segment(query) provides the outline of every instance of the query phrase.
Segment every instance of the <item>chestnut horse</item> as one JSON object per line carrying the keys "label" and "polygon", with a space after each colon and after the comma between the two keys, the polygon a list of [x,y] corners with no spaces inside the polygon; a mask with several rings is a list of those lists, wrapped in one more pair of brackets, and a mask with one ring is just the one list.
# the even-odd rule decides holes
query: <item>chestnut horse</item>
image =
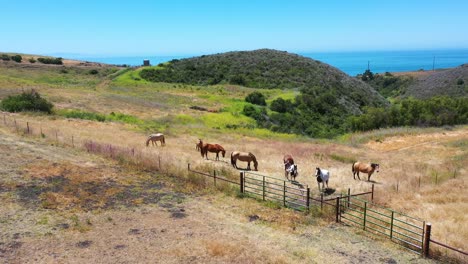
{"label": "chestnut horse", "polygon": [[355,162],[352,166],[353,177],[355,180],[355,177],[356,173],[358,178],[360,181],[359,172],[367,173],[368,175],[368,181],[370,181],[370,178],[374,171],[379,172],[379,164],[373,163],[367,164],[359,162]]}
{"label": "chestnut horse", "polygon": [[161,133],[156,133],[158,134],[153,134],[149,135],[146,141],[146,146],[149,146],[149,142],[151,141],[153,146],[156,145],[157,147],[157,141],[159,141],[161,142],[161,146],[165,145],[165,138],[163,134]]}
{"label": "chestnut horse", "polygon": [[291,175],[291,179],[295,181],[295,179],[298,175],[297,166],[298,165],[294,164],[294,161],[291,155],[287,154],[283,157],[283,160],[285,168],[285,176],[289,181],[289,177],[287,176]]}
{"label": "chestnut horse", "polygon": [[216,153],[216,160],[219,160],[219,152],[221,152],[223,156],[224,159],[226,150],[220,145],[218,144],[214,144],[206,143],[205,145],[201,139],[199,139],[199,143],[198,145],[200,148],[201,155],[202,157],[205,156],[208,160],[207,153],[210,152]]}
{"label": "chestnut horse", "polygon": [[248,152],[241,152],[235,151],[231,153],[231,163],[233,167],[238,168],[237,165],[237,160],[248,162],[247,170],[250,170],[250,162],[252,162],[254,163],[255,171],[258,171],[258,163],[255,156],[252,153]]}

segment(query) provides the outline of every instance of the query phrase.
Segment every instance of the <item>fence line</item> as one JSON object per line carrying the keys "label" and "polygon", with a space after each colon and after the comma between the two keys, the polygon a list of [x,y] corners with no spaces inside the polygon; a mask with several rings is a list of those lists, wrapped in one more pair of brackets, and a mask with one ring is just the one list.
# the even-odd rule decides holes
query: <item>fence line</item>
{"label": "fence line", "polygon": [[[323,199],[323,194],[319,199],[310,196],[310,188],[298,188],[285,185],[286,181],[273,177],[245,171],[240,173],[239,182],[234,181],[217,175],[215,170],[212,174],[195,171],[191,169],[189,163],[188,168],[190,172],[214,178],[214,185],[219,180],[240,186],[241,193],[247,193],[246,188],[253,188],[246,185],[246,173],[260,177],[262,177],[262,185],[257,185],[255,190],[262,191],[262,199],[271,198],[266,194],[275,195],[280,195],[274,192],[282,190],[270,187],[269,185],[277,187],[281,185],[265,180],[270,179],[278,181],[283,181],[283,205],[289,204],[292,209],[299,210],[310,209],[310,201],[319,202],[322,209],[324,204],[336,208],[336,221],[341,223],[341,218],[360,226],[359,220],[363,220],[363,228],[388,237],[392,240],[395,239],[398,243],[402,243],[410,246],[409,250],[419,253],[426,257],[431,257],[430,248],[431,242],[436,245],[453,251],[468,257],[467,252],[434,240],[430,238],[431,230],[431,225],[418,218],[412,217],[381,206],[368,201],[356,197],[370,194],[372,201],[374,196],[374,184],[371,191],[355,194],[351,194],[348,188],[348,195],[329,199]],[[13,127],[17,134],[22,131],[23,134],[36,135],[43,137],[47,136],[47,131],[55,131],[55,142],[70,146],[74,148],[80,140],[73,135],[70,138],[72,142],[65,140],[64,134],[59,138],[59,130],[55,129],[43,129],[41,124],[39,124],[40,132],[35,131],[31,122],[25,120],[26,126],[22,127],[16,118],[12,117],[13,121],[7,119],[5,111],[3,113],[3,125],[6,127]],[[108,154],[111,158],[116,159],[123,156],[127,161],[131,161],[137,163],[146,158],[142,152],[135,153],[135,148],[131,149],[107,144],[108,149],[108,153],[99,151],[95,148],[88,149],[85,143],[94,141],[84,140],[81,144],[86,150],[102,154]],[[390,217],[372,209],[372,207],[383,209],[390,212]],[[363,207],[351,202],[350,199],[360,200],[366,204]],[[150,166],[161,172],[161,158],[158,154],[158,166]],[[423,221],[423,227],[418,226],[410,223],[408,219],[412,221]],[[391,222],[386,222],[371,213],[389,218]],[[395,217],[395,214],[406,217],[406,222]],[[105,144],[94,142],[93,145],[98,145],[101,150]],[[420,235],[419,231],[423,231],[421,239],[410,235]],[[295,193],[287,190],[289,189],[298,191],[302,193]],[[420,243],[420,245],[412,243],[407,239]],[[358,220],[347,219],[347,217],[353,217]],[[397,222],[407,226],[405,227],[399,226]],[[305,202],[306,203],[297,203],[293,201]],[[349,211],[357,214],[346,213]],[[362,219],[358,214],[363,214]],[[287,196],[288,193],[295,196]],[[336,204],[330,202],[336,200]],[[273,192],[267,190],[272,188]],[[300,199],[296,197],[301,197],[306,199]],[[369,203],[371,207],[366,207]],[[400,231],[395,230],[400,227]],[[389,231],[388,235],[385,231]]]}

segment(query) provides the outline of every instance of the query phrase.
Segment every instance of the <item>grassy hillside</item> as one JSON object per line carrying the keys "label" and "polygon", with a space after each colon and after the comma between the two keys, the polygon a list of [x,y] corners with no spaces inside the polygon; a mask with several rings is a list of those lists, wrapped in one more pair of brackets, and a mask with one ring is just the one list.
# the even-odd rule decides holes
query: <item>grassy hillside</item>
{"label": "grassy hillside", "polygon": [[403,95],[407,97],[411,96],[417,98],[424,99],[436,96],[445,95],[447,96],[464,97],[468,96],[468,64],[465,64],[458,67],[445,70],[437,71],[429,75],[418,78],[417,81],[407,87],[405,92]]}
{"label": "grassy hillside", "polygon": [[363,82],[350,77],[341,71],[325,63],[291,53],[267,49],[262,50],[231,52],[179,60],[173,60],[167,63],[161,64],[156,67],[144,69],[140,72],[140,76],[146,80],[156,82],[183,83],[197,85],[233,84],[254,88],[271,89],[275,88],[282,89],[300,88],[302,92],[315,96],[323,94],[331,94],[335,103],[343,106],[350,113],[360,113],[361,108],[365,106],[380,106],[386,104],[386,100],[371,87]]}

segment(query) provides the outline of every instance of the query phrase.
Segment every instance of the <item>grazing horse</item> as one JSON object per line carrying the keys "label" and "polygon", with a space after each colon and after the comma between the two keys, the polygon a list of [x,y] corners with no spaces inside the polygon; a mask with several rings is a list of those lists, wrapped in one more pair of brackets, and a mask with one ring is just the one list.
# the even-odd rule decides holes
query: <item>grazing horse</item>
{"label": "grazing horse", "polygon": [[317,180],[319,191],[321,190],[320,187],[320,181],[322,184],[322,192],[326,183],[327,189],[328,187],[328,182],[330,174],[328,170],[321,169],[318,167],[316,167],[316,173],[315,175]]}
{"label": "grazing horse", "polygon": [[156,133],[158,134],[153,134],[149,135],[146,141],[146,146],[149,146],[149,142],[151,141],[153,146],[156,145],[157,147],[157,141],[159,141],[161,142],[161,146],[165,145],[165,138],[163,134],[161,133]]}
{"label": "grazing horse", "polygon": [[374,171],[380,172],[379,171],[379,164],[373,163],[367,164],[359,162],[355,162],[352,166],[353,177],[355,180],[355,177],[356,173],[358,178],[360,181],[359,172],[367,173],[368,175],[368,181],[370,181],[370,178]]}
{"label": "grazing horse", "polygon": [[248,152],[241,152],[235,151],[231,153],[231,163],[233,167],[238,168],[237,165],[237,160],[248,162],[247,170],[250,170],[250,162],[252,162],[254,163],[255,171],[258,171],[258,163],[255,156],[252,153]]}
{"label": "grazing horse", "polygon": [[216,160],[219,160],[219,152],[222,152],[223,158],[225,157],[225,150],[221,145],[217,144],[208,144],[210,143],[203,144],[203,142],[200,138],[198,146],[200,147],[201,156],[203,157],[204,155],[208,160],[207,153],[210,152],[216,153]]}
{"label": "grazing horse", "polygon": [[295,179],[298,175],[297,165],[293,163],[295,162],[294,161],[291,155],[287,154],[283,157],[283,161],[285,166],[285,176],[289,181],[289,175],[291,175],[291,179],[295,181]]}

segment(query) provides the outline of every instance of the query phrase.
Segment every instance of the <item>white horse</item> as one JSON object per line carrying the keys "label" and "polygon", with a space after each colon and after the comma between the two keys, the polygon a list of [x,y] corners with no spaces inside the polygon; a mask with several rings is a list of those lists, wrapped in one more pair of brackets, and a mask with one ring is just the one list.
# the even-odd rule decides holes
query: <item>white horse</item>
{"label": "white horse", "polygon": [[322,184],[322,192],[326,183],[327,189],[328,187],[328,182],[330,174],[328,170],[321,169],[318,167],[316,167],[316,173],[315,175],[317,179],[318,187],[319,191],[321,191],[320,186],[320,181]]}
{"label": "white horse", "polygon": [[149,135],[146,141],[146,146],[150,146],[149,145],[150,140],[153,146],[156,145],[157,147],[157,141],[159,141],[161,142],[161,146],[165,145],[165,138],[163,134],[161,133],[156,133],[158,134],[153,134]]}

